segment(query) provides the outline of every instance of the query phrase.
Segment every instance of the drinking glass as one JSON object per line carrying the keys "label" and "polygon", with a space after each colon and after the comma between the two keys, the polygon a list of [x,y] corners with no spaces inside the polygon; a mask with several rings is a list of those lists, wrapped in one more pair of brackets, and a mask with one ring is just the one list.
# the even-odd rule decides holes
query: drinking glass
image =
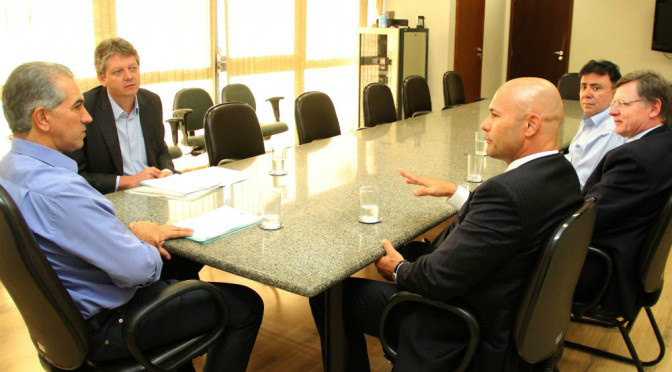
{"label": "drinking glass", "polygon": [[468,156],[468,169],[467,182],[482,182],[483,163],[485,156],[475,154],[471,152]]}
{"label": "drinking glass", "polygon": [[278,190],[271,190],[269,191],[262,191],[260,194],[260,213],[263,219],[260,225],[261,228],[267,230],[276,230],[281,228],[282,226],[280,219],[281,205],[281,192]]}
{"label": "drinking glass", "polygon": [[272,169],[268,174],[275,176],[280,176],[288,174],[285,168],[286,152],[287,149],[283,147],[284,148],[274,148],[272,151]]}
{"label": "drinking glass", "polygon": [[487,143],[485,139],[485,133],[482,131],[478,131],[476,132],[475,133],[475,154],[483,156],[487,155]]}
{"label": "drinking glass", "polygon": [[360,189],[360,211],[359,222],[371,224],[380,222],[382,219],[380,215],[380,194],[377,186],[362,186]]}

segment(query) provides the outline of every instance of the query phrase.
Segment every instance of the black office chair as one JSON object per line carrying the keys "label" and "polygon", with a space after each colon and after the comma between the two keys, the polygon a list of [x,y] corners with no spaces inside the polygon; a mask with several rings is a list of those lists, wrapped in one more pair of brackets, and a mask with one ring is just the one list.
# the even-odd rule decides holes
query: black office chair
{"label": "black office chair", "polygon": [[205,117],[205,140],[210,166],[215,166],[232,161],[264,154],[265,150],[262,135],[254,108],[245,103],[239,102],[230,102],[214,106],[207,111]]}
{"label": "black office chair", "polygon": [[[644,372],[643,367],[655,365],[663,359],[665,352],[665,344],[651,309],[658,301],[663,287],[663,276],[672,241],[672,193],[653,225],[639,254],[636,278],[640,285],[638,295],[638,302],[634,317],[630,319],[620,314],[607,311],[599,306],[601,298],[609,284],[611,273],[612,264],[610,256],[602,250],[591,247],[589,254],[604,262],[606,269],[605,279],[602,286],[594,300],[574,304],[572,321],[610,328],[618,328],[630,353],[630,357],[626,357],[613,353],[570,341],[565,342],[568,347],[610,359],[634,365],[639,372]],[[642,307],[645,310],[659,346],[659,353],[657,357],[649,361],[641,361],[629,334]]]}
{"label": "black office chair", "polygon": [[[250,89],[245,84],[229,84],[223,88],[221,93],[222,103],[233,102],[241,102],[246,103],[252,107],[256,112],[256,101]],[[270,102],[273,110],[276,122],[272,123],[260,123],[261,131],[264,139],[269,139],[272,135],[281,133],[287,131],[288,127],[286,123],[280,121],[279,101],[285,97],[277,97],[266,98],[266,101]]]}
{"label": "black office chair", "polygon": [[444,109],[455,107],[455,106],[465,104],[466,102],[463,82],[461,77],[458,72],[452,71],[447,71],[443,76]]}
{"label": "black office chair", "polygon": [[171,159],[176,159],[181,157],[183,153],[179,146],[168,146],[168,150],[171,157]]}
{"label": "black office chair", "polygon": [[364,123],[365,127],[373,127],[379,124],[385,123],[389,123],[397,121],[397,115],[394,101],[391,90],[387,85],[380,83],[371,83],[366,86],[363,91],[363,109]]}
{"label": "black office chair", "polygon": [[340,126],[334,106],[329,96],[321,92],[305,92],[297,97],[295,103],[295,118],[299,143],[304,144],[320,139],[336,136],[341,134]]}
{"label": "black office chair", "polygon": [[191,155],[196,155],[201,154],[205,149],[205,141],[203,135],[196,135],[195,131],[203,129],[203,121],[205,113],[209,108],[213,106],[213,102],[208,92],[200,88],[185,88],[177,92],[173,104],[173,118],[166,120],[171,126],[172,138],[175,146],[178,142],[178,131],[181,131],[183,135],[183,144],[192,147]]}
{"label": "black office chair", "polygon": [[414,75],[404,79],[402,86],[403,115],[404,119],[414,117],[431,113],[432,109],[431,98],[428,85],[426,81],[422,76]]}
{"label": "black office chair", "polygon": [[579,100],[580,86],[580,82],[581,76],[577,73],[566,73],[559,79],[558,84],[558,89],[562,98],[562,99],[573,100]]}
{"label": "black office chair", "polygon": [[[167,288],[155,300],[133,313],[126,312],[123,327],[124,339],[134,359],[123,360],[100,363],[88,360],[90,329],[39,247],[16,205],[4,188],[0,187],[0,278],[20,312],[27,327],[43,367],[48,371],[75,370],[83,372],[102,371],[108,372],[171,371],[206,351],[207,347],[221,336],[224,330],[228,313],[223,299],[215,287],[208,283],[193,280],[180,282]],[[147,315],[161,307],[166,302],[192,290],[205,290],[211,293],[216,302],[220,316],[218,325],[207,333],[161,349],[144,352],[139,349],[136,340],[135,330]]]}
{"label": "black office chair", "polygon": [[[557,363],[557,354],[560,350],[569,322],[573,295],[589,245],[595,220],[595,199],[588,199],[581,208],[561,223],[551,236],[548,243],[539,254],[521,301],[513,329],[513,337],[518,353],[522,359],[531,364]],[[396,351],[387,339],[385,331],[386,318],[397,305],[406,302],[417,302],[444,309],[463,320],[469,329],[470,337],[468,346],[456,372],[464,371],[468,367],[477,347],[479,339],[479,327],[477,318],[467,310],[461,307],[429,299],[414,293],[402,291],[391,297],[382,314],[380,324],[380,338],[384,353],[388,359],[394,362],[397,355]]]}

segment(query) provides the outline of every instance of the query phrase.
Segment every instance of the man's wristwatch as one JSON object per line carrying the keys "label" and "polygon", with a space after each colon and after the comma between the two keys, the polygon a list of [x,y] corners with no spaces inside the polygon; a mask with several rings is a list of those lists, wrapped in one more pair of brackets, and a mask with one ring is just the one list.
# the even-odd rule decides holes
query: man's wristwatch
{"label": "man's wristwatch", "polygon": [[393,281],[396,283],[397,281],[397,276],[399,268],[404,264],[410,262],[406,260],[401,260],[395,267],[392,274]]}

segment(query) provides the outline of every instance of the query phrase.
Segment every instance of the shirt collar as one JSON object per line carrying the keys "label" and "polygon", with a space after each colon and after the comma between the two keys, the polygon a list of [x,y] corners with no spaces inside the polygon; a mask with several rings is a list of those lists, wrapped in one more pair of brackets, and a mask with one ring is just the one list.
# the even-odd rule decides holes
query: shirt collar
{"label": "shirt collar", "polygon": [[557,154],[560,151],[556,150],[545,151],[536,153],[517,159],[510,163],[506,170],[507,172],[521,166],[526,163],[541,157]]}
{"label": "shirt collar", "polygon": [[36,159],[54,167],[63,168],[74,173],[77,173],[78,167],[75,161],[62,153],[49,147],[15,137],[12,140],[12,146],[11,151],[20,154],[28,156]]}
{"label": "shirt collar", "polygon": [[584,113],[583,118],[584,122],[588,122],[588,121],[592,122],[594,126],[598,126],[605,121],[610,117],[609,113],[610,107],[607,107],[606,109],[601,112],[596,114],[591,117],[586,116]]}
{"label": "shirt collar", "polygon": [[656,126],[648,129],[641,132],[629,139],[628,140],[627,142],[631,142],[640,139],[648,133],[661,126],[663,125],[661,124],[660,124]]}
{"label": "shirt collar", "polygon": [[[116,102],[112,97],[109,92],[109,89],[107,92],[108,97],[110,101],[115,121],[119,119],[125,112]],[[139,111],[138,99],[137,94],[136,94],[134,102],[134,107],[131,112],[131,114],[135,113],[137,115]]]}

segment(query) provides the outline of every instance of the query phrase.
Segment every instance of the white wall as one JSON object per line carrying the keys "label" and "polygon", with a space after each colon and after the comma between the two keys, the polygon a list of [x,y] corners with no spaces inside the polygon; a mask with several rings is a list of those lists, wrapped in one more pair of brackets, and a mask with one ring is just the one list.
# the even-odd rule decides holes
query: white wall
{"label": "white wall", "polygon": [[664,55],[664,53],[651,50],[655,4],[655,0],[636,1],[628,0],[575,0],[572,28],[569,71],[578,71],[589,59],[607,59],[619,65],[623,73],[641,69],[652,69],[658,71],[668,80],[672,80],[672,54]]}
{"label": "white wall", "polygon": [[445,72],[453,68],[455,9],[456,0],[418,0],[414,1],[404,0],[386,0],[386,7],[387,11],[395,11],[395,19],[409,19],[409,27],[415,27],[418,14],[425,17],[425,24],[429,31],[428,66],[428,83],[432,100],[432,106],[435,111],[443,107],[443,98],[442,77]]}
{"label": "white wall", "polygon": [[[456,0],[418,0],[413,2],[406,0],[386,0],[386,9],[395,11],[395,18],[408,19],[411,27],[415,27],[415,21],[418,15],[424,15],[426,24],[429,29],[429,46],[428,79],[433,107],[438,108],[443,107],[443,98],[442,77],[444,72],[454,69],[454,47]],[[481,91],[481,97],[491,97],[499,86],[506,80],[506,58],[508,47],[510,0],[486,0],[485,6],[483,68]]]}
{"label": "white wall", "polygon": [[510,2],[505,0],[486,0],[485,5],[484,27],[483,56],[481,86],[481,97],[492,97],[497,89],[506,79],[506,66],[508,46]]}

